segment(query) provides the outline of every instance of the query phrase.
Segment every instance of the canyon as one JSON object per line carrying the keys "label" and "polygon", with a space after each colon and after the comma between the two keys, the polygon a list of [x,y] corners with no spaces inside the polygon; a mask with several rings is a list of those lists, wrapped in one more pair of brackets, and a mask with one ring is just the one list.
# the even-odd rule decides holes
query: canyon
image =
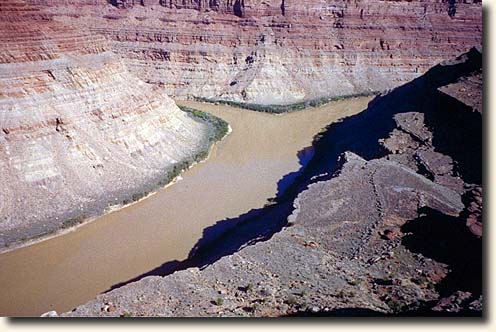
{"label": "canyon", "polygon": [[[482,119],[480,110],[482,85],[481,75],[482,55],[473,48],[469,53],[433,68],[421,77],[371,101],[366,110],[329,126],[326,132],[317,137],[313,145],[316,155],[304,169],[294,194],[287,198],[293,206],[275,232],[264,233],[259,227],[270,227],[283,199],[211,243],[203,243],[196,247],[180,270],[162,277],[158,269],[138,280],[103,294],[63,315],[73,317],[90,316],[113,317],[157,316],[161,317],[306,316],[451,316],[455,315],[480,316],[482,312],[482,149]],[[462,102],[470,94],[470,104]]]}
{"label": "canyon", "polygon": [[143,82],[131,74],[121,60],[110,51],[103,37],[79,31],[46,17],[37,10],[22,2],[10,1],[0,3],[0,125],[2,130],[0,138],[0,161],[2,190],[0,194],[0,247],[4,249],[37,237],[56,232],[60,229],[77,225],[87,218],[96,217],[111,207],[135,200],[165,183],[168,173],[174,166],[207,148],[211,129],[208,124],[192,118],[180,109],[161,89]]}
{"label": "canyon", "polygon": [[91,0],[79,1],[53,0],[29,0],[55,19],[105,37],[131,70],[144,81],[165,87],[167,94],[176,98],[201,98],[260,104],[289,104],[301,101],[381,91],[401,85],[419,76],[439,62],[455,57],[482,42],[482,13],[480,1],[405,1],[371,0],[364,1],[316,0],[307,1],[223,0],[210,1],[202,0],[176,1]]}
{"label": "canyon", "polygon": [[477,0],[346,1],[330,0],[0,0],[0,184],[0,253],[2,289],[1,314],[15,315],[72,316],[251,316],[434,315],[481,316],[484,298],[482,291],[482,113],[482,2]]}
{"label": "canyon", "polygon": [[316,104],[338,97],[371,94],[398,86],[419,76],[434,64],[457,55],[482,42],[481,2],[407,1],[306,1],[302,2],[236,1],[203,1],[5,0],[1,2],[2,28],[1,70],[2,144],[2,182],[6,184],[1,198],[0,246],[13,248],[25,242],[75,226],[113,208],[142,198],[168,182],[186,160],[193,160],[212,143],[209,124],[202,124],[180,111],[169,97],[213,101],[218,100],[257,105],[287,104],[312,101]]}
{"label": "canyon", "polygon": [[[230,123],[232,131],[225,139],[213,148],[208,159],[183,173],[180,181],[134,204],[105,215],[69,233],[0,255],[0,283],[2,290],[0,301],[0,312],[5,315],[37,316],[49,310],[66,311],[97,296],[166,262],[178,262],[176,268],[187,258],[192,247],[199,243],[217,238],[224,230],[216,228],[214,233],[207,230],[223,219],[227,229],[234,227],[243,220],[237,217],[252,209],[260,209],[288,185],[314,154],[310,148],[313,136],[330,123],[365,109],[370,97],[363,97],[350,100],[337,101],[319,108],[278,115],[247,111],[229,107],[190,101],[180,103],[181,107],[187,106],[206,111],[224,119]],[[278,181],[285,176],[286,181]]]}

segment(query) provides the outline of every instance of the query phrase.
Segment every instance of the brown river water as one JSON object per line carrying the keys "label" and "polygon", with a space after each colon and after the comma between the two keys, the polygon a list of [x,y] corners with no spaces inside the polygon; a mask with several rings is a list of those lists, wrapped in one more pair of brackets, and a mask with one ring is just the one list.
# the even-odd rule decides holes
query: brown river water
{"label": "brown river water", "polygon": [[185,259],[193,246],[202,236],[203,229],[227,218],[234,218],[252,209],[263,207],[277,192],[277,183],[283,176],[300,168],[297,152],[310,145],[314,136],[329,123],[364,110],[371,97],[362,97],[332,102],[322,107],[277,115],[237,109],[233,107],[186,101],[178,103],[209,112],[228,121],[232,128],[232,133],[214,147],[208,160],[193,167],[182,174],[182,180],[137,203],[103,216],[66,234],[0,255],[0,316],[37,316],[51,310],[64,312],[86,302],[115,285],[131,279],[155,268],[168,261]]}

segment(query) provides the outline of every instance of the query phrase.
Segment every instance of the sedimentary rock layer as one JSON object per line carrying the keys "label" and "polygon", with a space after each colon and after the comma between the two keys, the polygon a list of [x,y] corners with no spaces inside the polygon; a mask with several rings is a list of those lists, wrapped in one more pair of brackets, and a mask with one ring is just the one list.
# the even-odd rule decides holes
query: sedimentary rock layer
{"label": "sedimentary rock layer", "polygon": [[[356,315],[413,314],[480,315],[482,308],[482,241],[473,228],[482,210],[481,169],[482,115],[464,102],[440,92],[439,88],[474,80],[481,75],[482,55],[474,49],[455,61],[434,67],[423,76],[372,101],[364,112],[332,125],[315,143],[316,155],[306,169],[318,169],[319,160],[325,160],[319,153],[341,157],[327,165],[328,172],[336,171],[331,179],[313,183],[297,197],[286,227],[267,240],[252,244],[261,238],[259,234],[242,245],[242,249],[232,255],[221,257],[212,264],[208,254],[218,258],[217,248],[226,247],[237,235],[221,236],[219,245],[196,249],[207,259],[196,262],[197,266],[164,277],[150,276],[107,293],[65,315],[71,316],[257,316],[304,315]],[[463,88],[475,98],[470,104],[479,105],[481,85],[467,84]],[[311,173],[305,177],[315,179]]]}
{"label": "sedimentary rock layer", "polygon": [[207,126],[194,120],[178,109],[162,89],[145,83],[131,74],[118,56],[112,53],[103,37],[92,33],[74,29],[47,16],[18,0],[0,1],[0,182],[2,186],[0,193],[0,247],[53,231],[61,227],[75,225],[84,218],[100,213],[110,205],[128,202],[163,183],[170,167],[206,147]]}
{"label": "sedimentary rock layer", "polygon": [[84,26],[87,31],[104,36],[138,76],[145,81],[165,86],[170,95],[181,97],[198,97],[264,104],[286,104],[304,100],[384,90],[398,86],[419,76],[433,65],[462,53],[482,42],[482,10],[480,1],[398,1],[372,0],[360,1],[288,0],[272,1],[250,0],[189,1],[163,0],[87,0],[83,1],[49,0],[28,0],[40,4],[45,11],[70,24]]}

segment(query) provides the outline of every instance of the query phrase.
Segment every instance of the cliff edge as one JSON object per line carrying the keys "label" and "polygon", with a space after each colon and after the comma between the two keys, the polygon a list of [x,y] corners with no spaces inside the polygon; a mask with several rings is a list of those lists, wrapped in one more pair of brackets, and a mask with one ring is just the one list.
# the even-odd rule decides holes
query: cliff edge
{"label": "cliff edge", "polygon": [[0,250],[34,238],[55,232],[60,229],[74,226],[87,219],[98,215],[111,206],[129,203],[166,184],[175,166],[208,148],[211,129],[206,123],[195,120],[179,109],[161,88],[145,83],[129,72],[122,60],[111,51],[103,37],[71,27],[55,20],[21,0],[0,1],[0,182],[2,186],[0,193]]}
{"label": "cliff edge", "polygon": [[[373,100],[365,111],[332,125],[315,142],[330,141],[327,154],[340,156],[335,165],[326,164],[333,174],[328,180],[311,182],[294,202],[294,209],[283,229],[267,239],[247,241],[236,253],[165,276],[150,276],[103,294],[63,316],[286,316],[302,315],[319,316],[442,315],[482,315],[482,119],[481,112],[482,70],[482,55],[476,48],[454,60],[435,66],[422,76]],[[352,136],[358,131],[360,135],[351,140],[341,138],[343,129]],[[219,241],[228,242],[230,237],[223,237]],[[446,89],[462,93],[445,93]]]}

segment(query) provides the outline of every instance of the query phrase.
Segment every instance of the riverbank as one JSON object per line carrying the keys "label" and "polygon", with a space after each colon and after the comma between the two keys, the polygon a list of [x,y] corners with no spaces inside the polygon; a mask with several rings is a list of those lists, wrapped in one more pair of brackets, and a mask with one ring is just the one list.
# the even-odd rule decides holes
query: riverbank
{"label": "riverbank", "polygon": [[111,213],[130,206],[153,195],[158,191],[165,189],[181,179],[180,175],[198,163],[207,160],[215,144],[225,138],[231,131],[229,124],[221,119],[210,114],[201,111],[186,107],[178,107],[183,111],[197,121],[206,124],[209,128],[209,134],[203,139],[205,140],[204,147],[191,156],[182,160],[166,170],[166,176],[156,184],[149,183],[144,185],[144,189],[129,194],[119,203],[110,205],[103,211],[99,214],[91,217],[86,217],[82,215],[65,220],[61,225],[59,229],[50,230],[46,233],[29,238],[22,239],[18,242],[10,243],[6,246],[0,248],[0,254],[6,253],[15,250],[70,233],[75,231],[79,228],[96,220],[104,215]]}
{"label": "riverbank", "polygon": [[279,114],[297,111],[312,107],[319,107],[327,104],[331,102],[361,97],[371,97],[380,94],[380,91],[371,91],[367,92],[346,95],[335,97],[322,97],[317,99],[305,100],[300,102],[288,104],[263,104],[247,103],[218,99],[214,99],[199,97],[193,97],[194,101],[204,102],[219,105],[226,105],[242,109],[275,114]]}
{"label": "riverbank", "polygon": [[[209,243],[197,243],[193,252],[175,271],[153,270],[63,315],[73,317],[266,317],[293,316],[449,316],[481,316],[484,302],[482,244],[482,87],[481,54],[472,53],[435,67],[422,77],[373,100],[364,111],[332,124],[312,142],[315,154],[290,187],[269,206],[251,211],[233,228],[219,235]],[[204,233],[214,234],[224,229],[225,222],[219,222]],[[170,267],[170,261],[161,266]]]}
{"label": "riverbank", "polygon": [[310,146],[315,135],[330,123],[359,112],[367,107],[370,98],[356,98],[334,102],[317,108],[278,115],[256,112],[249,112],[223,105],[215,105],[190,101],[178,101],[179,105],[199,109],[221,118],[232,125],[232,133],[213,147],[208,161],[197,165],[181,175],[183,179],[174,185],[130,206],[108,214],[68,234],[0,255],[0,283],[3,295],[0,301],[0,313],[9,316],[39,315],[50,310],[67,311],[128,280],[161,266],[165,262],[179,262],[187,258],[197,242],[205,236],[209,227],[221,221],[228,222],[253,209],[262,208],[292,181],[302,167],[313,155],[312,150],[302,156],[299,152]]}

